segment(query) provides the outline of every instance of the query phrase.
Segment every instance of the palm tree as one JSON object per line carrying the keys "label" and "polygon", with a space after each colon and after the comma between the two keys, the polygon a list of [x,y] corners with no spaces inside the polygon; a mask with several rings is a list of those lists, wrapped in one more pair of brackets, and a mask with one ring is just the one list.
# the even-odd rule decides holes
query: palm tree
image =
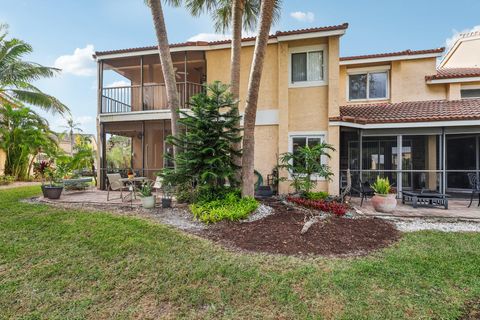
{"label": "palm tree", "polygon": [[60,70],[55,68],[46,67],[39,64],[22,60],[23,56],[32,52],[32,47],[24,41],[14,38],[7,41],[8,29],[8,25],[4,24],[0,24],[0,95],[7,100],[12,100],[16,104],[20,104],[25,103],[37,106],[47,111],[56,112],[63,114],[70,112],[67,107],[54,97],[43,92],[30,83],[43,78],[50,78],[58,74]]}
{"label": "palm tree", "polygon": [[279,0],[261,0],[260,19],[258,30],[258,34],[256,38],[253,60],[251,67],[247,92],[244,120],[243,150],[242,159],[242,196],[254,196],[254,185],[255,181],[254,176],[254,133],[260,82],[263,68],[265,55],[268,43],[269,33],[273,20],[275,7],[279,5]]}
{"label": "palm tree", "polygon": [[[163,14],[162,6],[160,0],[145,0],[146,4],[150,7],[158,44],[159,55],[166,88],[167,103],[171,112],[171,126],[172,136],[176,138],[178,137],[178,118],[179,120],[178,109],[180,103],[176,85],[175,73],[171,57],[166,27]],[[173,159],[176,158],[178,146],[173,146]],[[179,2],[171,0],[170,3],[175,4]],[[176,164],[174,160],[174,165],[176,168]]]}
{"label": "palm tree", "polygon": [[[254,31],[257,24],[257,19],[260,8],[260,0],[185,0],[186,7],[193,16],[198,16],[203,13],[209,12],[214,22],[215,31],[224,33],[230,29],[232,34],[231,47],[231,51],[230,90],[235,100],[239,101],[240,83],[241,53],[241,48],[242,30],[249,31]],[[280,14],[280,7],[275,3],[273,21],[278,21]],[[241,157],[234,157],[234,162],[239,168],[241,165]],[[241,150],[241,141],[234,145],[235,150]],[[240,181],[240,171],[237,178]],[[240,127],[240,123],[237,123],[236,127]]]}
{"label": "palm tree", "polygon": [[69,135],[70,141],[70,145],[71,149],[70,152],[70,156],[73,156],[74,144],[74,132],[78,132],[76,133],[83,132],[83,131],[80,127],[80,123],[73,122],[75,121],[71,117],[67,119],[67,125],[61,127],[68,129],[64,132]]}

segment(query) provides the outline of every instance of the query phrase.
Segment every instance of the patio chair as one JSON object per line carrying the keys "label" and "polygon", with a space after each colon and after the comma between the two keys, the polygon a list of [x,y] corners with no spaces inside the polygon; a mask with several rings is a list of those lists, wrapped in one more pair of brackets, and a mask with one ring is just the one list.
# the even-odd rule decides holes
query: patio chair
{"label": "patio chair", "polygon": [[366,201],[368,196],[371,197],[374,195],[374,191],[366,181],[365,183],[360,179],[359,178],[359,182],[361,202],[360,206],[364,205],[363,204],[364,198]]}
{"label": "patio chair", "polygon": [[110,191],[120,191],[120,198],[114,198],[117,199],[122,199],[123,202],[123,190],[128,191],[129,187],[124,184],[124,183],[119,180],[123,177],[121,177],[120,173],[110,173],[112,174],[107,174],[108,183],[107,190],[107,201],[113,200],[115,199],[110,199],[109,196]]}
{"label": "patio chair", "polygon": [[478,179],[477,173],[467,173],[471,190],[471,195],[470,202],[468,206],[469,207],[472,205],[473,199],[476,193],[477,194],[479,195],[479,201],[477,206],[480,206],[480,185]]}

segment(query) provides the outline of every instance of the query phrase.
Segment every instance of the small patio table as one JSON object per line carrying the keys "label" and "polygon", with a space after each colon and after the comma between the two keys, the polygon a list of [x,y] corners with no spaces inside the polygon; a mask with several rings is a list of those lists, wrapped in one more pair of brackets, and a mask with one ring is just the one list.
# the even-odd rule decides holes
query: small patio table
{"label": "small patio table", "polygon": [[131,194],[128,194],[121,200],[124,201],[130,195],[131,199],[131,203],[135,197],[136,200],[136,196],[135,194],[137,190],[137,183],[141,183],[148,179],[146,178],[148,177],[135,177],[131,178],[122,178],[118,180],[128,186],[130,193]]}
{"label": "small patio table", "polygon": [[438,206],[442,206],[446,209],[448,209],[448,201],[449,195],[440,193],[432,192],[420,192],[420,193],[408,191],[402,191],[402,203],[410,202],[412,204],[413,208],[417,208],[419,204],[421,205]]}

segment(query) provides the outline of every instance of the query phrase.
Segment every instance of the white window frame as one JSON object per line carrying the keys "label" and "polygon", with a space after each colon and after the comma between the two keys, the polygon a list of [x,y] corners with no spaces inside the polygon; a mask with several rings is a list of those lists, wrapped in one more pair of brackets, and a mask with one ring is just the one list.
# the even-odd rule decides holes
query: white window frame
{"label": "white window frame", "polygon": [[[289,88],[307,87],[322,86],[327,85],[328,73],[328,56],[327,45],[322,44],[320,45],[316,45],[296,47],[289,48],[288,63],[288,78]],[[292,82],[292,55],[296,53],[307,53],[307,69],[308,67],[308,53],[316,51],[323,51],[323,57],[322,61],[323,63],[322,67],[323,71],[323,79],[316,81],[302,81]],[[308,76],[308,68],[307,70],[307,78]]]}
{"label": "white window frame", "polygon": [[[346,100],[350,102],[378,101],[389,100],[390,98],[390,66],[382,66],[384,67],[368,68],[361,68],[347,69],[346,86]],[[369,98],[369,73],[386,73],[387,75],[386,92],[386,96],[381,98]],[[349,79],[350,75],[358,75],[361,74],[367,74],[367,86],[366,88],[367,98],[354,99],[350,99],[349,90],[350,83]]]}
{"label": "white window frame", "polygon": [[[480,89],[480,85],[462,85],[460,89],[460,96],[462,90],[476,90]],[[475,99],[479,99],[480,97],[480,96],[478,97],[464,97],[466,98],[461,97],[462,100]]]}
{"label": "white window frame", "polygon": [[[325,131],[301,131],[297,132],[289,132],[288,137],[288,152],[293,153],[293,138],[307,138],[307,146],[308,144],[308,139],[311,138],[320,138],[321,143],[322,142],[327,142],[327,132]],[[317,175],[313,175],[312,180],[323,181],[327,180],[326,179]],[[321,164],[328,164],[328,157],[326,156],[322,156],[321,160]],[[289,180],[293,180],[292,178],[292,174],[289,170],[288,174],[288,178]]]}

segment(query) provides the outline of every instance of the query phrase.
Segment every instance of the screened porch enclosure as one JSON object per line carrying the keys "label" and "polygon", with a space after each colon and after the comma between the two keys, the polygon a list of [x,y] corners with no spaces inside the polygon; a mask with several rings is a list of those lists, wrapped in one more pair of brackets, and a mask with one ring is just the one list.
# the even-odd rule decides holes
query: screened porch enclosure
{"label": "screened porch enclosure", "polygon": [[399,193],[403,190],[414,191],[428,190],[462,196],[461,195],[470,192],[469,174],[480,175],[480,129],[469,127],[467,128],[420,128],[389,130],[379,129],[368,130],[349,128],[342,128],[341,133],[340,159],[341,177],[341,183],[345,184],[345,176],[348,168],[351,172],[353,188],[358,189],[360,183],[372,184],[377,176],[388,177]]}
{"label": "screened porch enclosure", "polygon": [[100,161],[101,165],[101,183],[100,188],[105,189],[107,185],[106,176],[107,173],[119,173],[126,178],[128,171],[132,171],[138,176],[143,176],[153,180],[156,178],[156,173],[164,167],[171,167],[172,163],[166,155],[172,154],[172,146],[165,142],[165,138],[171,134],[170,120],[154,120],[150,121],[121,122],[101,123],[102,133],[102,152]]}

